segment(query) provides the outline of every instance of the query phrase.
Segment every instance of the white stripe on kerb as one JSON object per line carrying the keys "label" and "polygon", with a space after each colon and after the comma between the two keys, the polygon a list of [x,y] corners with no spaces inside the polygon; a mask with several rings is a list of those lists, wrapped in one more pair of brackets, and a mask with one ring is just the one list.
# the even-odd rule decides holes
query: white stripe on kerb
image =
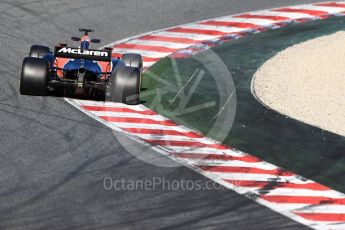
{"label": "white stripe on kerb", "polygon": [[179,49],[186,48],[190,46],[190,44],[186,44],[173,42],[155,41],[151,40],[144,40],[136,39],[126,43],[131,44],[146,45],[155,46],[159,46],[175,49]]}

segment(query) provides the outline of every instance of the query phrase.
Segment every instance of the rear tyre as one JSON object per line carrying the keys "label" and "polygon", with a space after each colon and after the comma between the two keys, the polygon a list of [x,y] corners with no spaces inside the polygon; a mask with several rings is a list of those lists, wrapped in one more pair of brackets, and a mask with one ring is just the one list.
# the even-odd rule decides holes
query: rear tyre
{"label": "rear tyre", "polygon": [[48,67],[48,63],[46,60],[38,58],[28,57],[23,60],[21,77],[20,82],[20,93],[23,95],[28,95],[43,96],[47,94],[47,85]]}
{"label": "rear tyre", "polygon": [[141,55],[140,54],[132,53],[127,53],[122,55],[122,60],[125,64],[125,65],[129,67],[133,67],[137,68],[141,70],[143,66],[143,60]]}
{"label": "rear tyre", "polygon": [[112,74],[110,80],[108,88],[107,96],[108,96],[107,100],[115,102],[119,102],[124,103],[131,105],[135,105],[139,103],[140,86],[141,78],[140,70],[138,68],[128,67],[124,67],[116,68]]}
{"label": "rear tyre", "polygon": [[41,58],[47,54],[51,53],[50,52],[50,48],[45,46],[39,45],[34,45],[32,46],[31,46],[30,50],[29,57]]}

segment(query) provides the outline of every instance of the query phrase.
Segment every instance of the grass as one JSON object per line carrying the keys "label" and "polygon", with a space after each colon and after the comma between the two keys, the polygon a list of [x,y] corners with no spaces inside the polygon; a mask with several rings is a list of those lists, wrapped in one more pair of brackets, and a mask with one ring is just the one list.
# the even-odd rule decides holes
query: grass
{"label": "grass", "polygon": [[260,34],[251,35],[247,37],[229,42],[217,47],[207,50],[187,59],[180,59],[166,58],[153,66],[144,76],[143,86],[147,89],[143,92],[142,99],[148,107],[173,120],[186,126],[200,131],[205,135],[216,139],[233,147],[256,156],[264,160],[329,186],[345,193],[345,184],[343,180],[345,165],[345,138],[281,115],[266,108],[256,101],[250,91],[252,77],[259,67],[278,52],[290,46],[316,37],[333,33],[345,29],[344,18],[334,18],[322,21],[316,21],[298,25],[294,25]]}

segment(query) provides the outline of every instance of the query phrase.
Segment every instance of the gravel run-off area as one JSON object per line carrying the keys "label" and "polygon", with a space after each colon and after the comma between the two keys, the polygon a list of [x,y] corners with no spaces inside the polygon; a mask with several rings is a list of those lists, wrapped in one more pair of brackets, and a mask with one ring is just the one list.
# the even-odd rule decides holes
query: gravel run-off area
{"label": "gravel run-off area", "polygon": [[252,90],[258,99],[267,106],[283,114],[311,125],[316,126],[334,133],[345,136],[345,32],[341,31],[333,34],[310,40],[300,44],[294,45],[280,52],[261,66],[254,76],[252,84]]}

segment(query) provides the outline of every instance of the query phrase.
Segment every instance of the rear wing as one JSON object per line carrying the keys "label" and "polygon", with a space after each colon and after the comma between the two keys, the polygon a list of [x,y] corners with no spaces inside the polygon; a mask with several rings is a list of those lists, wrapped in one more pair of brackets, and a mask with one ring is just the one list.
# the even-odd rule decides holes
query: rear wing
{"label": "rear wing", "polygon": [[99,61],[110,62],[111,60],[111,50],[100,50],[84,49],[69,47],[65,47],[57,46],[56,45],[54,55],[55,53],[55,57],[69,58],[74,59],[83,59]]}

